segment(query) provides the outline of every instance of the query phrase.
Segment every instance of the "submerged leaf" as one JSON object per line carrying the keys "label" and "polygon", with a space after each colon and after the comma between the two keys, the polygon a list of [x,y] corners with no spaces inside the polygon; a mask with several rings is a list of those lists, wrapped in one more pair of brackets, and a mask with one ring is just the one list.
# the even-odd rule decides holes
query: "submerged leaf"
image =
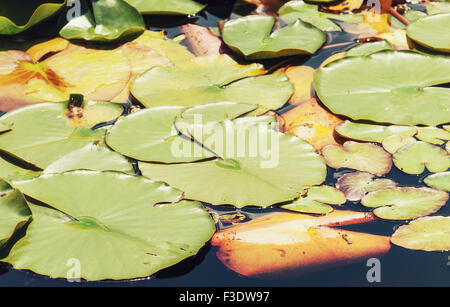
{"label": "submerged leaf", "polygon": [[390,220],[409,220],[424,216],[437,212],[441,207],[445,205],[449,197],[448,193],[430,188],[399,187],[372,192],[367,195],[361,200],[361,204],[367,207],[374,208],[373,212],[377,217]]}
{"label": "submerged leaf", "polygon": [[433,188],[434,188],[445,191],[450,192],[450,172],[448,171],[446,172],[438,173],[427,176],[424,180],[424,183]]}
{"label": "submerged leaf", "polygon": [[450,59],[442,56],[429,56],[411,52],[395,51],[383,51],[366,56],[345,58],[316,70],[314,82],[318,97],[333,113],[345,115],[355,120],[361,119],[401,125],[414,125],[421,124],[433,126],[449,122],[450,114],[450,89],[440,86],[450,82]]}
{"label": "submerged leaf", "polygon": [[362,199],[367,193],[379,190],[391,188],[395,188],[397,186],[396,182],[389,179],[375,179],[373,174],[368,173],[364,172],[351,172],[353,173],[348,173],[342,176],[337,180],[336,187],[345,194],[346,199],[350,201],[358,201]]}
{"label": "submerged leaf", "polygon": [[336,169],[343,168],[350,168],[371,173],[378,176],[386,174],[390,171],[392,164],[392,159],[390,154],[385,151],[381,147],[374,144],[366,143],[361,143],[350,141],[346,141],[343,146],[331,145],[327,146],[322,149],[322,153],[328,165]]}
{"label": "submerged leaf", "polygon": [[226,22],[223,28],[222,37],[225,43],[234,51],[242,55],[248,59],[256,59],[275,58],[303,54],[313,54],[326,42],[326,36],[322,31],[311,25],[298,20],[294,23],[281,28],[271,33],[275,20],[273,16],[251,15]]}
{"label": "submerged leaf", "polygon": [[450,251],[450,217],[438,216],[433,216],[431,217],[424,217],[413,221],[406,225],[399,227],[393,235],[390,241],[394,244],[408,249],[430,251]]}
{"label": "submerged leaf", "polygon": [[76,171],[62,174],[44,175],[34,180],[13,182],[13,185],[26,195],[51,207],[45,207],[30,201],[29,205],[33,215],[33,220],[27,230],[26,235],[17,242],[3,261],[10,263],[17,269],[25,269],[54,278],[67,278],[67,260],[73,258],[78,259],[83,266],[79,277],[89,281],[109,279],[115,280],[136,278],[149,276],[162,269],[173,265],[195,254],[210,238],[215,230],[214,222],[200,203],[185,201],[177,203],[183,194],[162,183],[149,180],[142,177],[130,176],[115,172]]}

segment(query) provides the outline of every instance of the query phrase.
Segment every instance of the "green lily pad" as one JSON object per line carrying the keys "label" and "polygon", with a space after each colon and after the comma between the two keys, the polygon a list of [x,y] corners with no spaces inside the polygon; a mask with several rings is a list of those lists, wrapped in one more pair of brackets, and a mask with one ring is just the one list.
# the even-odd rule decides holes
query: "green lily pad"
{"label": "green lily pad", "polygon": [[438,173],[427,176],[424,180],[424,183],[430,187],[445,191],[450,192],[450,172],[441,172],[443,173]]}
{"label": "green lily pad", "polygon": [[80,278],[91,281],[109,279],[116,280],[137,278],[149,276],[162,269],[173,265],[188,257],[195,255],[198,251],[210,238],[215,230],[214,222],[200,203],[185,201],[176,203],[182,196],[181,192],[169,187],[163,183],[115,172],[76,171],[60,174],[44,175],[34,180],[13,182],[13,185],[27,195],[50,206],[46,207],[29,202],[33,217],[25,236],[14,245],[7,258],[1,260],[12,264],[15,269],[28,270],[55,278],[68,278],[68,261],[72,259],[80,262]]}
{"label": "green lily pad", "polygon": [[392,154],[396,153],[399,149],[405,146],[416,142],[417,140],[413,137],[409,136],[405,136],[403,137],[399,135],[393,135],[383,139],[382,144],[383,148],[388,152]]}
{"label": "green lily pad", "polygon": [[4,151],[13,156],[23,160],[43,170],[56,160],[73,151],[95,141],[102,142],[105,134],[105,129],[90,129],[97,124],[110,121],[118,117],[123,111],[123,107],[117,104],[104,102],[85,102],[83,107],[75,107],[69,110],[67,101],[60,103],[43,103],[22,108],[10,112],[0,117],[0,122],[13,126],[11,131],[0,135],[0,150]]}
{"label": "green lily pad", "polygon": [[393,161],[396,167],[407,174],[422,174],[426,168],[433,173],[446,171],[450,166],[450,157],[445,150],[437,146],[435,146],[425,142],[415,142],[399,149],[393,156]]}
{"label": "green lily pad", "polygon": [[450,89],[438,86],[450,82],[450,59],[442,56],[431,56],[405,51],[381,51],[368,56],[356,57],[348,57],[331,63],[319,69],[315,73],[314,86],[320,99],[333,113],[347,116],[355,120],[365,120],[402,125],[413,125],[422,124],[430,126],[436,126],[447,122],[450,117]]}
{"label": "green lily pad", "polygon": [[380,178],[375,179],[373,174],[365,172],[352,172],[344,175],[337,180],[336,187],[342,192],[343,192],[347,200],[352,201],[357,201],[361,200],[364,196],[371,192],[383,189],[395,188],[398,185],[393,181],[385,178],[379,179]]}
{"label": "green lily pad", "polygon": [[444,141],[446,141],[450,140],[450,132],[446,130],[435,127],[418,127],[418,134],[415,136],[420,140],[433,144],[441,145],[445,143]]}
{"label": "green lily pad", "polygon": [[330,186],[317,186],[309,188],[306,194],[293,202],[286,205],[281,206],[282,208],[293,211],[305,213],[320,214],[326,214],[331,212],[335,209],[331,206],[327,204],[340,205],[346,202],[345,196],[342,192],[335,188]]}
{"label": "green lily pad", "polygon": [[390,171],[392,164],[391,155],[379,146],[369,143],[361,143],[350,141],[346,141],[343,146],[333,145],[328,145],[322,149],[322,154],[324,157],[328,166],[336,169],[343,168],[349,168],[371,173],[378,176],[386,174]]}
{"label": "green lily pad", "polygon": [[243,119],[239,122],[225,121],[217,125],[216,132],[205,140],[203,145],[213,150],[219,158],[193,163],[164,165],[139,162],[139,168],[143,175],[156,180],[161,180],[185,192],[185,198],[203,201],[215,205],[222,205],[231,204],[237,207],[252,206],[266,207],[276,203],[293,200],[301,196],[307,187],[320,184],[324,181],[326,174],[326,166],[321,156],[317,154],[311,145],[291,135],[286,135],[273,130],[267,124],[249,124]]}
{"label": "green lily pad", "polygon": [[72,19],[60,30],[59,34],[66,39],[81,39],[91,41],[111,41],[120,39],[141,32],[145,31],[145,25],[142,17],[136,9],[123,0],[97,0],[92,2],[92,12],[89,8],[85,14]]}
{"label": "green lily pad", "polygon": [[402,247],[415,250],[434,251],[450,251],[450,217],[438,216],[432,216],[430,217],[424,217],[413,221],[408,224],[400,227],[396,230],[391,239],[392,243]]}
{"label": "green lily pad", "polygon": [[23,196],[19,191],[15,190],[4,181],[0,180],[0,246],[4,245],[11,237],[17,229],[21,228],[24,225],[29,221],[31,217],[31,213]]}
{"label": "green lily pad", "polygon": [[425,216],[437,212],[441,207],[445,205],[448,199],[448,193],[430,188],[400,187],[395,188],[380,190],[370,193],[361,199],[361,204],[366,207],[374,208],[373,213],[379,218],[391,220],[409,220]]}
{"label": "green lily pad", "polygon": [[206,5],[190,0],[131,0],[124,0],[134,7],[141,13],[146,14],[183,15],[191,15],[197,13],[203,9]]}
{"label": "green lily pad", "polygon": [[426,5],[427,13],[430,15],[438,14],[443,13],[450,13],[450,3],[448,2],[431,2]]}
{"label": "green lily pad", "polygon": [[24,31],[47,19],[55,14],[64,6],[65,6],[67,1],[59,0],[61,1],[53,0],[33,0],[11,1],[4,0],[0,6],[0,35],[13,35]]}
{"label": "green lily pad", "polygon": [[107,147],[94,143],[92,143],[70,153],[55,161],[44,170],[43,174],[61,173],[69,171],[78,170],[109,171],[116,171],[130,174],[134,174],[133,166],[129,163],[127,159],[121,155],[108,149]]}
{"label": "green lily pad", "polygon": [[139,111],[126,117],[119,119],[107,134],[106,139],[107,144],[114,150],[126,156],[137,160],[146,161],[167,163],[190,162],[204,159],[214,157],[214,155],[189,139],[180,136],[174,125],[175,117],[180,116],[185,107],[169,106],[171,107],[158,107]]}
{"label": "green lily pad", "polygon": [[392,46],[389,42],[385,40],[374,42],[361,44],[350,49],[346,52],[346,56],[365,56],[378,52],[385,50],[393,50]]}
{"label": "green lily pad", "polygon": [[340,27],[329,19],[334,19],[352,23],[357,23],[363,21],[363,17],[359,15],[351,14],[332,14],[319,11],[318,5],[309,4],[299,0],[290,1],[285,4],[280,8],[279,12],[279,16],[286,22],[290,24],[300,19],[313,25],[323,31],[341,31]]}
{"label": "green lily pad", "polygon": [[340,135],[346,138],[363,141],[380,143],[386,138],[390,136],[397,135],[404,137],[413,136],[417,133],[417,128],[410,126],[383,125],[377,124],[373,124],[359,123],[346,120],[341,124],[335,127],[335,131]]}
{"label": "green lily pad", "polygon": [[450,13],[443,13],[422,18],[410,24],[407,28],[407,34],[408,38],[412,40],[416,43],[427,48],[438,51],[450,53],[450,33],[448,30],[450,27]]}
{"label": "green lily pad", "polygon": [[325,33],[308,23],[298,20],[292,24],[286,26],[271,33],[273,27],[276,19],[272,16],[254,15],[244,17],[232,20],[225,23],[222,33],[222,39],[231,49],[248,59],[260,59],[275,58],[303,54],[314,54],[326,41],[326,37]]}
{"label": "green lily pad", "polygon": [[0,158],[0,179],[2,179],[7,182],[9,182],[13,180],[22,179],[30,179],[36,177],[40,175],[40,172],[28,169],[23,168],[8,161],[1,157]]}
{"label": "green lily pad", "polygon": [[285,74],[281,72],[269,75],[259,76],[265,72],[260,64],[239,65],[227,55],[198,57],[177,66],[170,65],[152,68],[138,77],[131,87],[131,94],[147,107],[178,105],[176,106],[192,106],[209,103],[227,101],[239,103],[253,104],[261,106],[255,113],[261,114],[270,109],[277,109],[287,102],[293,92],[293,87]]}

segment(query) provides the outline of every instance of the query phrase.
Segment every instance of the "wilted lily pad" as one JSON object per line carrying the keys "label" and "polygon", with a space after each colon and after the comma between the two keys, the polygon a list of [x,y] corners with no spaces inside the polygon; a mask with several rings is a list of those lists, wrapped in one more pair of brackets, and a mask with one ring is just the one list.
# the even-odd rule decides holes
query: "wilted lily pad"
{"label": "wilted lily pad", "polygon": [[131,87],[131,94],[147,107],[162,106],[193,106],[208,103],[228,101],[232,102],[254,104],[261,106],[257,113],[263,113],[269,109],[275,109],[282,106],[293,93],[293,87],[283,72],[262,76],[258,76],[265,73],[262,66],[258,64],[240,65],[224,54],[218,56],[198,57],[177,66],[171,65],[156,67],[149,70],[138,77]]}
{"label": "wilted lily pad", "polygon": [[355,120],[363,119],[383,123],[389,123],[401,125],[413,125],[422,124],[432,126],[447,123],[450,116],[450,89],[440,85],[450,82],[450,59],[442,56],[431,56],[405,51],[382,51],[367,56],[346,58],[336,61],[317,70],[315,74],[315,88],[320,99],[333,113],[345,115]]}
{"label": "wilted lily pad", "polygon": [[249,59],[254,59],[275,58],[303,54],[312,54],[318,50],[326,40],[326,36],[322,31],[311,25],[300,20],[277,30],[271,33],[275,20],[273,16],[251,15],[226,22],[223,28],[222,35],[223,40],[231,49]]}
{"label": "wilted lily pad", "polygon": [[320,186],[312,187],[307,190],[306,194],[291,203],[282,206],[282,208],[303,213],[324,214],[330,213],[335,209],[327,204],[340,205],[346,202],[345,195],[340,191],[333,187],[323,185],[325,186]]}
{"label": "wilted lily pad", "polygon": [[446,130],[435,127],[418,127],[418,133],[416,137],[421,140],[428,143],[440,145],[444,144],[444,141],[446,141],[450,140],[450,132]]}
{"label": "wilted lily pad", "polygon": [[322,149],[322,153],[328,165],[336,169],[343,168],[349,168],[367,172],[380,176],[389,172],[392,165],[392,160],[391,155],[382,148],[374,144],[366,143],[361,143],[350,141],[346,141],[343,145],[344,146],[332,145],[327,146]]}
{"label": "wilted lily pad", "polygon": [[342,136],[351,139],[370,142],[376,142],[380,143],[386,138],[390,136],[397,135],[404,137],[413,136],[417,133],[417,128],[412,126],[403,126],[387,125],[360,123],[354,122],[347,120],[335,128],[336,132]]}
{"label": "wilted lily pad", "polygon": [[3,1],[0,5],[0,35],[11,35],[19,33],[26,30],[50,17],[56,13],[66,4],[65,0],[56,1],[36,0],[23,0],[19,1]]}
{"label": "wilted lily pad", "polygon": [[383,189],[394,188],[398,185],[390,179],[380,178],[375,179],[373,174],[365,172],[353,172],[342,175],[337,181],[336,186],[339,190],[343,192],[347,200],[352,201],[358,201],[362,199],[367,193]]}
{"label": "wilted lily pad", "polygon": [[104,102],[87,102],[81,107],[68,108],[68,102],[61,103],[44,103],[26,107],[9,112],[1,117],[0,121],[13,127],[11,131],[0,135],[0,149],[37,167],[44,169],[56,160],[73,151],[95,141],[102,142],[105,134],[105,129],[90,129],[97,124],[110,121],[115,119],[122,113],[123,109],[120,105]]}
{"label": "wilted lily pad", "polygon": [[433,188],[434,188],[445,191],[450,192],[450,172],[441,172],[443,173],[438,173],[427,176],[424,180],[424,183]]}
{"label": "wilted lily pad", "polygon": [[67,278],[67,260],[76,259],[81,263],[80,278],[91,280],[111,279],[115,280],[136,278],[149,276],[162,269],[173,265],[188,257],[193,256],[210,238],[216,229],[210,216],[199,203],[185,201],[178,203],[182,195],[180,191],[171,188],[160,182],[155,182],[141,177],[131,176],[115,172],[76,171],[62,174],[44,175],[34,180],[15,182],[13,185],[25,194],[52,207],[45,207],[29,202],[33,220],[27,230],[26,235],[15,244],[7,257],[3,261],[10,263],[17,269],[25,269],[54,278]]}
{"label": "wilted lily pad", "polygon": [[450,217],[438,216],[433,216],[431,217],[424,217],[413,221],[406,225],[399,227],[393,235],[391,239],[392,243],[402,247],[415,250],[434,251],[450,251]]}
{"label": "wilted lily pad", "polygon": [[334,19],[349,22],[354,22],[354,23],[363,21],[363,17],[358,15],[350,14],[332,14],[319,11],[318,5],[309,4],[302,1],[295,0],[287,2],[284,6],[279,9],[279,14],[282,19],[288,23],[293,23],[299,19],[305,22],[311,23],[313,25],[323,31],[341,31],[340,27],[329,19]]}
{"label": "wilted lily pad", "polygon": [[450,53],[450,33],[448,30],[450,27],[450,13],[443,14],[439,14],[426,17],[420,19],[410,24],[407,28],[407,33],[408,37],[416,43],[422,46],[438,51]]}
{"label": "wilted lily pad", "polygon": [[191,15],[197,13],[203,9],[205,5],[192,0],[133,0],[124,0],[134,7],[141,13],[144,14],[157,14],[180,15]]}
{"label": "wilted lily pad", "polygon": [[145,30],[145,24],[139,12],[133,7],[123,0],[97,0],[91,2],[92,6],[92,11],[88,8],[86,13],[78,17],[71,19],[60,31],[60,35],[67,39],[82,39],[90,41],[113,41]]}
{"label": "wilted lily pad", "polygon": [[0,179],[0,247],[13,235],[16,230],[20,228],[29,221],[31,217],[31,213],[28,207],[24,197],[19,191],[15,190],[4,181]]}
{"label": "wilted lily pad", "polygon": [[309,66],[304,65],[302,66],[296,66],[290,67],[284,70],[285,73],[289,79],[289,80],[294,86],[294,94],[290,97],[289,103],[293,105],[297,105],[308,101],[314,97],[313,80],[314,72],[315,70]]}
{"label": "wilted lily pad", "polygon": [[326,175],[326,167],[324,161],[315,151],[312,146],[294,136],[286,135],[273,130],[266,124],[250,124],[245,120],[238,123],[226,121],[216,125],[214,132],[203,140],[203,145],[215,152],[219,158],[194,163],[165,165],[145,163],[139,163],[139,167],[143,175],[150,178],[163,181],[185,192],[185,198],[203,201],[215,205],[223,205],[230,204],[238,207],[242,207],[251,205],[265,207],[278,203],[295,199],[302,195],[305,188],[322,183]]}
{"label": "wilted lily pad", "polygon": [[390,220],[406,220],[413,219],[431,214],[436,212],[448,201],[448,193],[430,188],[399,187],[372,192],[367,195],[361,200],[361,204],[367,207],[374,208],[373,213],[378,217]]}
{"label": "wilted lily pad", "polygon": [[402,171],[409,174],[419,174],[424,173],[425,167],[431,172],[442,172],[447,170],[450,166],[450,157],[445,150],[437,146],[435,146],[425,142],[414,142],[399,149],[393,156],[393,160],[396,167]]}

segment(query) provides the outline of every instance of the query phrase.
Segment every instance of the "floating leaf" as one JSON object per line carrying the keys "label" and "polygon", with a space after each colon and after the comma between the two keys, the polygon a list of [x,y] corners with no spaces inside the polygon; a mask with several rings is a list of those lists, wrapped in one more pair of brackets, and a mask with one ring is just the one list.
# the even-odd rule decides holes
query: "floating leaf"
{"label": "floating leaf", "polygon": [[418,134],[415,136],[420,140],[433,144],[441,145],[444,144],[444,140],[446,141],[450,140],[450,132],[446,130],[435,127],[418,127]]}
{"label": "floating leaf", "polygon": [[399,149],[393,156],[393,160],[396,167],[407,174],[419,174],[424,173],[425,167],[431,172],[442,172],[447,170],[450,166],[450,157],[445,150],[437,146],[435,146],[425,142],[415,142]]}
{"label": "floating leaf", "polygon": [[91,2],[92,10],[88,9],[86,13],[72,19],[60,30],[59,34],[66,39],[83,39],[89,41],[113,41],[141,32],[145,31],[145,25],[142,17],[136,9],[123,0],[97,0]]}
{"label": "floating leaf", "polygon": [[234,51],[242,55],[248,59],[256,59],[275,58],[303,54],[313,54],[326,42],[326,36],[322,31],[311,25],[298,20],[292,24],[286,26],[271,33],[273,27],[276,19],[272,16],[254,15],[244,17],[232,20],[225,23],[222,33],[222,38],[227,45]]}
{"label": "floating leaf", "polygon": [[326,175],[326,166],[322,159],[309,144],[293,136],[286,135],[272,130],[267,124],[260,124],[252,123],[253,119],[235,122],[225,121],[215,126],[214,132],[204,140],[203,145],[215,152],[219,158],[194,163],[165,165],[145,163],[139,163],[139,168],[144,176],[169,183],[172,186],[184,191],[187,199],[199,200],[216,205],[232,204],[237,207],[252,206],[266,207],[273,204],[296,199],[301,195],[306,187],[322,183]]}
{"label": "floating leaf", "polygon": [[27,195],[50,206],[46,207],[29,202],[33,217],[25,236],[14,245],[5,261],[12,264],[15,269],[28,270],[55,278],[67,278],[67,259],[78,259],[83,266],[79,277],[89,281],[109,279],[115,280],[136,278],[149,276],[162,269],[173,265],[188,257],[195,255],[198,251],[210,238],[216,229],[210,216],[199,203],[185,201],[175,204],[182,196],[181,192],[171,188],[160,182],[155,182],[141,177],[131,176],[115,172],[76,171],[62,174],[44,175],[34,180],[15,182],[13,185]]}
{"label": "floating leaf", "polygon": [[450,172],[441,172],[443,173],[438,173],[427,176],[424,180],[424,183],[433,188],[434,188],[445,191],[450,192]]}
{"label": "floating leaf", "polygon": [[342,59],[317,70],[315,74],[315,88],[320,99],[333,113],[345,115],[355,120],[364,119],[384,123],[389,123],[403,125],[412,125],[421,124],[433,126],[448,122],[450,115],[450,89],[438,86],[450,82],[450,59],[440,56],[429,56],[411,52],[397,51],[383,51],[361,57],[351,57]]}
{"label": "floating leaf", "polygon": [[399,135],[393,135],[387,137],[383,139],[382,144],[383,148],[388,152],[392,154],[396,153],[399,149],[405,146],[416,142],[416,140],[414,137],[408,136],[403,137]]}
{"label": "floating leaf", "polygon": [[181,26],[180,25],[180,30],[185,34],[187,41],[193,50],[194,54],[197,56],[204,56],[217,55],[227,53],[227,49],[225,45],[219,36],[214,33],[208,28],[194,24],[186,24]]}
{"label": "floating leaf", "polygon": [[289,103],[293,105],[297,105],[308,101],[314,97],[313,81],[314,69],[309,66],[295,66],[287,68],[284,72],[288,76],[289,80],[294,86],[294,94],[290,97]]}
{"label": "floating leaf", "polygon": [[141,14],[157,14],[180,15],[192,15],[197,13],[203,9],[206,5],[190,0],[163,0],[165,1],[157,0],[124,0],[127,2],[138,10]]}
{"label": "floating leaf", "polygon": [[0,122],[13,126],[12,131],[0,135],[0,149],[37,167],[44,169],[56,160],[71,152],[95,141],[102,141],[105,133],[105,129],[90,129],[97,124],[110,121],[116,118],[122,113],[123,109],[120,105],[103,102],[85,102],[83,107],[68,108],[68,102],[63,103],[44,103],[23,108],[7,113],[0,118]]}
{"label": "floating leaf", "polygon": [[20,1],[3,1],[0,5],[0,35],[11,35],[19,33],[28,29],[56,14],[62,7],[66,5],[66,1],[60,0],[61,1],[33,0],[24,0]]}
{"label": "floating leaf", "polygon": [[323,11],[328,11],[336,13],[344,13],[351,12],[359,10],[362,6],[364,2],[364,0],[345,0],[335,4],[321,4],[320,6]]}
{"label": "floating leaf", "polygon": [[26,52],[29,56],[31,56],[32,61],[35,63],[39,62],[43,57],[51,53],[59,52],[63,50],[68,47],[70,43],[68,40],[59,37],[39,43],[30,47]]}
{"label": "floating leaf", "polygon": [[430,16],[422,18],[410,24],[407,28],[407,36],[416,43],[427,48],[438,51],[450,53],[450,33],[448,30],[450,27],[450,13],[444,13]]}
{"label": "floating leaf", "polygon": [[352,48],[351,49],[347,51],[346,56],[366,56],[380,51],[387,50],[393,50],[392,46],[389,42],[385,40],[380,41],[368,43],[364,43]]}
{"label": "floating leaf", "polygon": [[349,168],[367,172],[380,176],[386,174],[390,171],[392,164],[391,155],[385,151],[381,147],[374,144],[366,143],[361,143],[350,141],[346,141],[343,146],[329,145],[322,149],[322,154],[329,166],[336,169],[343,168]]}
{"label": "floating leaf", "polygon": [[353,232],[327,227],[366,222],[374,219],[370,214],[360,212],[342,211],[335,211],[325,216],[317,217],[296,213],[270,213],[258,219],[224,230],[218,232],[213,236],[212,245],[220,247],[216,254],[224,265],[230,269],[244,276],[269,279],[286,279],[333,267],[345,265],[356,262],[363,261],[370,257],[378,257],[388,252],[390,248],[389,237]]}
{"label": "floating leaf", "polygon": [[5,242],[9,240],[16,230],[20,228],[29,221],[31,217],[31,213],[22,194],[18,191],[13,189],[4,181],[0,180],[0,246],[4,246]]}
{"label": "floating leaf", "polygon": [[363,20],[362,16],[355,15],[351,14],[332,14],[319,11],[319,9],[317,5],[308,4],[302,1],[295,0],[287,2],[284,6],[279,9],[279,14],[282,19],[288,23],[293,23],[299,19],[303,21],[311,24],[323,31],[341,31],[341,28],[336,24],[329,19],[334,19],[349,22],[362,22]]}
{"label": "floating leaf", "polygon": [[294,201],[286,205],[280,206],[283,208],[288,210],[300,212],[305,213],[322,214],[326,214],[332,212],[334,208],[326,204],[340,205],[346,202],[346,198],[342,192],[333,187],[323,185],[325,186],[318,186],[309,188],[305,195]]}
{"label": "floating leaf", "polygon": [[450,13],[450,3],[446,2],[429,2],[431,3],[427,3],[426,8],[428,14],[431,15],[443,13]]}
{"label": "floating leaf", "polygon": [[417,128],[410,126],[402,126],[373,124],[359,123],[347,120],[335,128],[337,133],[346,138],[363,141],[380,143],[386,138],[391,136],[396,135],[403,137],[407,137],[414,136],[417,132]]}
{"label": "floating leaf", "polygon": [[179,67],[171,65],[153,68],[138,77],[131,88],[131,94],[147,107],[172,105],[191,106],[209,103],[227,101],[241,103],[257,104],[261,106],[258,110],[258,115],[270,109],[275,109],[282,106],[292,94],[293,89],[291,84],[283,73],[261,76],[265,72],[260,64],[239,65],[226,55],[219,56],[197,57]]}
{"label": "floating leaf", "polygon": [[450,217],[438,216],[433,216],[431,217],[424,217],[413,221],[406,225],[399,227],[393,235],[390,241],[394,244],[408,249],[430,251],[450,251]]}
{"label": "floating leaf", "polygon": [[283,132],[293,134],[311,143],[315,148],[319,150],[328,145],[337,145],[338,143],[334,133],[335,127],[342,122],[342,120],[330,113],[318,104],[316,99],[314,98],[309,101],[300,105],[289,111],[279,116],[284,127]]}
{"label": "floating leaf", "polygon": [[342,176],[337,180],[336,187],[345,194],[346,199],[350,201],[358,201],[362,199],[367,193],[375,191],[385,189],[394,188],[398,185],[395,182],[389,179],[375,179],[373,174],[368,173],[364,172],[351,172],[353,173],[348,173]]}
{"label": "floating leaf", "polygon": [[131,164],[127,160],[126,158],[117,153],[110,150],[104,146],[93,143],[70,153],[55,161],[44,170],[44,174],[61,173],[74,170],[112,171],[116,171],[125,173],[134,174],[134,170]]}
{"label": "floating leaf", "polygon": [[361,200],[361,204],[366,207],[377,208],[372,211],[377,217],[390,220],[409,220],[424,216],[437,212],[448,201],[448,193],[430,188],[399,187],[372,192],[367,195]]}
{"label": "floating leaf", "polygon": [[1,179],[7,182],[11,182],[13,180],[26,179],[30,179],[36,177],[40,175],[40,172],[28,169],[23,168],[8,161],[1,157],[0,158],[0,179]]}

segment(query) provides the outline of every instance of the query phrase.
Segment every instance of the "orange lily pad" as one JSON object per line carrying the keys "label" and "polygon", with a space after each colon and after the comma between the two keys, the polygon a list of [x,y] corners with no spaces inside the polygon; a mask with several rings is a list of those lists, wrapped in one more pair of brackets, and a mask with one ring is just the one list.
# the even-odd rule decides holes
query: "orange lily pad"
{"label": "orange lily pad", "polygon": [[314,97],[314,90],[313,86],[314,70],[311,66],[295,66],[287,68],[284,72],[287,76],[289,80],[294,86],[294,94],[290,97],[289,103],[293,105],[298,105],[308,101]]}

